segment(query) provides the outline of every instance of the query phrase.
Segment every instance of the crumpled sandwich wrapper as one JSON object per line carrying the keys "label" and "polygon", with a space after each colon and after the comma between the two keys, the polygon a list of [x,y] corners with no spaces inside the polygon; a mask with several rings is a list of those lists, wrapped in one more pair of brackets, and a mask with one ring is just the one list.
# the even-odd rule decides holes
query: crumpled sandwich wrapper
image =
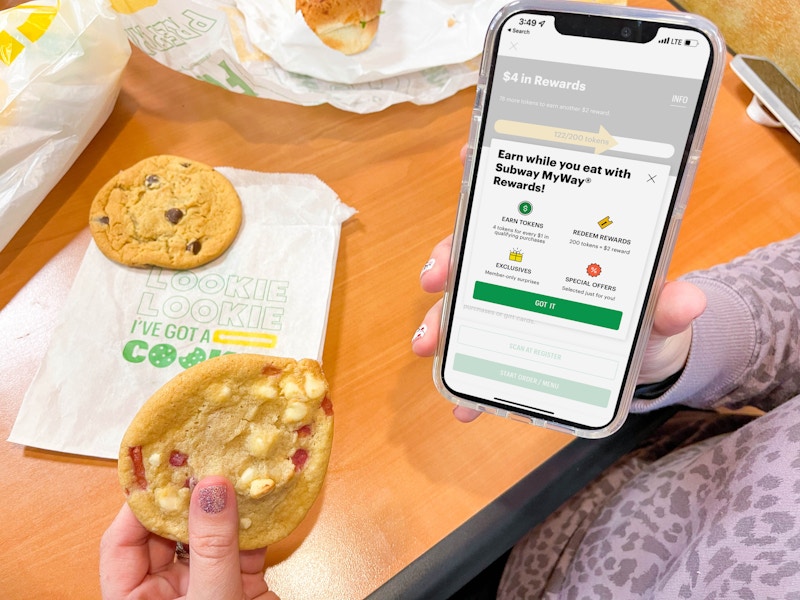
{"label": "crumpled sandwich wrapper", "polygon": [[119,11],[119,20],[132,43],[155,60],[171,69],[237,93],[306,106],[328,103],[342,110],[363,114],[381,111],[394,104],[406,102],[422,105],[438,102],[477,82],[480,55],[489,21],[507,0],[384,0],[378,31],[370,47],[363,52],[349,56],[325,46],[305,23],[301,13],[292,10],[293,0],[113,0],[111,5]]}

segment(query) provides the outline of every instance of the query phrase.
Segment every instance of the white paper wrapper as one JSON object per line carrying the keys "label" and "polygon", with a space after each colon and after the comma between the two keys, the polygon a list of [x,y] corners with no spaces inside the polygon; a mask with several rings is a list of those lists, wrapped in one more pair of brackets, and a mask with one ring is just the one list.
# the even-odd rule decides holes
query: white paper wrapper
{"label": "white paper wrapper", "polygon": [[250,352],[289,357],[321,359],[341,224],[355,213],[322,182],[312,175],[268,174],[221,168],[217,169],[234,183],[244,207],[243,227],[228,252],[214,262],[190,271],[128,268],[109,261],[91,241],[46,354],[21,407],[8,441],[51,450],[116,459],[120,440],[139,407],[154,391],[185,368],[218,354]]}
{"label": "white paper wrapper", "polygon": [[456,64],[473,59],[481,52],[489,21],[508,0],[384,0],[377,34],[367,51],[348,56],[326,46],[307,25],[301,13],[294,10],[295,0],[236,0],[236,5],[245,17],[248,36],[254,45],[269,56],[285,70],[327,81],[348,84],[370,82],[451,64]]}
{"label": "white paper wrapper", "polygon": [[[360,113],[377,112],[397,103],[408,102],[422,105],[438,102],[476,83],[483,40],[489,21],[506,0],[386,0],[378,33],[371,47],[362,53],[348,57],[328,48],[305,26],[301,16],[287,12],[285,0],[159,0],[154,4],[119,14],[119,18],[131,42],[160,63],[174,70],[238,93],[307,106],[327,103],[346,111]],[[275,20],[289,22],[290,30],[283,31],[275,25]]]}

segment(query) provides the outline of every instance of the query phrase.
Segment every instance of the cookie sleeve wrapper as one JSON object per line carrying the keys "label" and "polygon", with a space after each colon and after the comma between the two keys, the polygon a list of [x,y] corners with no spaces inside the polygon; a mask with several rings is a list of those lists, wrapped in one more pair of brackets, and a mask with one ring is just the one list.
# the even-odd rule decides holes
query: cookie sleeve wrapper
{"label": "cookie sleeve wrapper", "polygon": [[204,266],[186,271],[129,268],[110,261],[90,242],[43,360],[23,402],[8,441],[51,450],[107,458],[116,458],[121,437],[139,407],[154,391],[185,368],[224,352],[248,352],[321,360],[342,223],[355,214],[328,186],[312,175],[266,174],[220,167],[218,170],[233,182],[243,202],[243,224],[235,241],[222,257]]}

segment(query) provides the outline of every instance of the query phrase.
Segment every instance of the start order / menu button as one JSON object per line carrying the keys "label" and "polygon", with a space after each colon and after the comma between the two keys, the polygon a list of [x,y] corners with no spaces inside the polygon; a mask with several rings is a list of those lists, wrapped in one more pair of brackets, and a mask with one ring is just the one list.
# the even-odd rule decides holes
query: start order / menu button
{"label": "start order / menu button", "polygon": [[476,281],[473,294],[474,299],[578,322],[614,330],[618,330],[621,324],[622,312],[593,305],[525,291],[480,281]]}
{"label": "start order / menu button", "polygon": [[509,365],[457,353],[454,358],[453,368],[458,371],[521,387],[600,407],[607,407],[611,396],[610,390]]}

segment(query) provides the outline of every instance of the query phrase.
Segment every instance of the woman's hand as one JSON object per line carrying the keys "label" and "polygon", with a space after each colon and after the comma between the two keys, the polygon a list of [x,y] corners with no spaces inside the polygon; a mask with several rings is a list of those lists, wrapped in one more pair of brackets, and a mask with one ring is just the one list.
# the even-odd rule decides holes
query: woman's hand
{"label": "woman's hand", "polygon": [[[424,265],[420,274],[420,282],[424,291],[431,293],[439,293],[444,290],[449,272],[449,261],[452,244],[452,234],[435,246],[428,261]],[[436,350],[442,311],[442,302],[440,298],[428,311],[412,339],[412,350],[418,355],[424,357],[432,356]],[[453,411],[456,418],[463,422],[470,422],[479,416],[480,412],[461,406],[456,406]]]}
{"label": "woman's hand", "polygon": [[239,521],[235,492],[225,477],[206,477],[194,487],[190,503],[189,520],[189,545],[188,558],[179,554],[176,559],[176,543],[148,532],[137,519],[126,502],[103,536],[100,548],[100,576],[103,600],[119,600],[133,598],[144,598],[154,600],[279,600],[277,595],[269,591],[263,576],[266,549],[239,552],[238,535]]}

